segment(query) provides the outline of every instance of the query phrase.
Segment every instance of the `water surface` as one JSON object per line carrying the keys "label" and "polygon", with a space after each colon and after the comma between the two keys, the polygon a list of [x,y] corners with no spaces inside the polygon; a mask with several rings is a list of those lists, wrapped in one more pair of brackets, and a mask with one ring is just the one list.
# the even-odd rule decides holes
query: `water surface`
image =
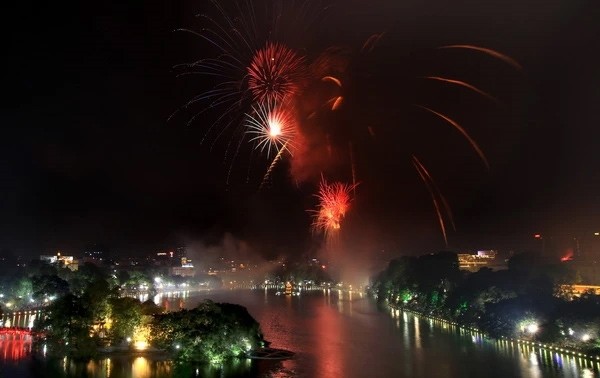
{"label": "water surface", "polygon": [[32,358],[27,352],[28,343],[0,339],[0,377],[93,377],[158,378],[174,376],[265,377],[348,377],[566,377],[591,377],[600,375],[600,363],[486,338],[481,335],[428,319],[401,312],[378,308],[371,300],[357,293],[325,292],[320,291],[300,296],[277,296],[271,291],[223,291],[193,294],[181,299],[172,299],[172,308],[181,306],[191,308],[206,299],[243,305],[260,323],[266,339],[272,342],[271,346],[296,352],[295,358],[287,361],[237,361],[221,369],[191,366],[176,367],[170,362],[148,356],[128,355],[87,362],[74,362],[67,359],[51,361],[43,358]]}

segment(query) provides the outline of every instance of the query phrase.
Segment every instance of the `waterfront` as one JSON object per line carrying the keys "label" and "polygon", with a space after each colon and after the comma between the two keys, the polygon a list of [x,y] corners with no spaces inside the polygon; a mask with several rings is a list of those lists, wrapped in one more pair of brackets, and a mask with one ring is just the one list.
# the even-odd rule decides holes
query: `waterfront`
{"label": "waterfront", "polygon": [[[397,311],[378,309],[371,300],[360,294],[335,291],[316,292],[299,296],[276,296],[274,291],[251,290],[196,293],[183,299],[182,305],[190,309],[204,299],[242,304],[259,321],[266,339],[272,342],[273,347],[286,349],[296,352],[295,358],[287,361],[240,361],[225,367],[224,376],[269,377],[449,377],[485,376],[491,377],[593,377],[600,372],[599,363],[504,341],[488,340],[478,334],[462,330],[447,324]],[[73,377],[78,376],[107,377],[166,377],[174,375],[189,376],[220,376],[218,369],[197,369],[193,367],[184,367],[175,371],[171,363],[150,356],[132,355],[81,363],[64,360],[50,362],[43,359],[32,359],[19,353],[7,354],[8,342],[0,343],[1,377]],[[173,298],[172,303],[179,306],[180,298]]]}

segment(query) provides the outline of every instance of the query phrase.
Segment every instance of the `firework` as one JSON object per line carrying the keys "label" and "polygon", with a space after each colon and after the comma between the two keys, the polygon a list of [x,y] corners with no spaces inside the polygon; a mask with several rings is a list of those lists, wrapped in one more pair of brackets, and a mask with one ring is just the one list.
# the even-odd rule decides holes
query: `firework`
{"label": "firework", "polygon": [[294,137],[296,133],[296,127],[293,115],[286,107],[268,103],[256,103],[252,108],[252,112],[246,115],[246,120],[247,132],[250,136],[250,141],[256,143],[255,149],[263,151],[267,149],[267,156],[270,156],[271,151],[281,152],[281,150],[291,151]]}
{"label": "firework", "polygon": [[490,169],[489,163],[485,155],[482,150],[473,138],[468,134],[466,130],[455,121],[447,116],[443,114],[433,110],[427,107],[419,105],[415,105],[433,114],[446,121],[462,134],[476,152],[489,171],[489,167]]}
{"label": "firework", "polygon": [[[210,45],[214,55],[176,67],[178,75],[204,75],[209,88],[191,99],[182,107],[190,116],[188,124],[205,115],[212,116],[203,139],[212,139],[211,147],[225,139],[224,163],[228,164],[227,183],[235,160],[251,146],[257,154],[266,155],[268,168],[258,189],[270,182],[276,167],[293,153],[291,176],[298,181],[316,177],[325,169],[331,172],[337,163],[346,165],[346,159],[341,158],[343,143],[347,143],[353,183],[329,182],[321,178],[318,195],[319,204],[313,215],[313,232],[324,234],[329,243],[338,234],[353,199],[357,185],[355,157],[360,159],[359,152],[371,150],[353,147],[357,134],[356,127],[364,127],[348,116],[355,112],[356,94],[371,92],[353,90],[362,87],[353,81],[362,77],[370,82],[364,87],[376,90],[369,75],[360,75],[378,57],[374,54],[386,33],[373,34],[355,51],[345,47],[330,47],[321,52],[309,50],[313,45],[306,42],[308,36],[327,8],[311,0],[235,0],[228,2],[209,0],[216,11],[211,16],[199,15],[205,26],[199,31],[185,30],[201,38]],[[431,196],[444,238],[447,244],[447,223],[452,221],[451,210],[426,167],[413,155],[412,163]],[[423,72],[419,77],[420,83],[434,82],[463,88],[499,104],[495,97],[465,80]],[[438,47],[472,54],[483,54],[520,70],[521,66],[516,60],[495,50],[467,44]],[[483,151],[463,126],[448,116],[428,107],[416,105],[445,122],[462,135],[489,170],[489,164]],[[368,135],[373,141],[385,139],[385,126],[367,125]],[[206,105],[196,113],[199,103]],[[343,110],[338,116],[328,113]],[[350,119],[342,126],[339,122]]]}
{"label": "firework", "polygon": [[256,52],[247,70],[248,76],[248,86],[253,95],[255,101],[260,102],[278,102],[283,101],[300,92],[301,85],[304,74],[304,58],[281,43],[276,43],[268,42],[266,46]]}
{"label": "firework", "polygon": [[446,227],[444,219],[442,215],[440,202],[444,209],[447,217],[450,221],[454,230],[456,230],[453,217],[452,212],[445,198],[438,188],[429,172],[416,156],[412,155],[412,163],[421,179],[429,191],[437,216],[446,246],[448,246]]}
{"label": "firework", "polygon": [[499,101],[497,99],[486,92],[466,82],[458,80],[435,76],[427,76],[421,78],[424,79],[433,80],[450,84],[461,86],[470,90],[480,95],[489,99],[499,105]]}
{"label": "firework", "polygon": [[358,184],[348,184],[337,182],[329,184],[323,177],[320,183],[319,192],[316,196],[319,200],[319,206],[318,210],[314,211],[312,227],[315,232],[325,234],[327,240],[331,240],[337,233],[341,227],[341,223],[350,207],[352,199],[351,193]]}
{"label": "firework", "polygon": [[514,59],[493,49],[472,45],[448,45],[446,46],[439,47],[439,49],[466,49],[481,52],[488,55],[501,60],[518,70],[522,70],[522,66]]}
{"label": "firework", "polygon": [[341,82],[338,78],[331,76],[325,76],[320,80],[324,82],[328,81],[332,82],[337,85],[337,86],[341,88],[342,87],[342,83]]}

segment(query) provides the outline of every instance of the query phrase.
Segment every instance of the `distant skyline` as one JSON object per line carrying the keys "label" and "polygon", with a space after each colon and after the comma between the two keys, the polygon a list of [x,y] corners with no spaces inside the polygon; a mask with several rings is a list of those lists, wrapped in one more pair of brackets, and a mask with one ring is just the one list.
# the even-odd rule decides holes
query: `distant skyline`
{"label": "distant skyline", "polygon": [[[411,254],[435,250],[489,248],[525,250],[537,247],[532,234],[541,233],[567,248],[573,237],[591,245],[593,232],[600,231],[600,116],[596,109],[600,102],[599,8],[595,1],[539,0],[470,2],[374,1],[339,1],[320,13],[309,34],[294,35],[297,47],[312,60],[332,45],[338,50],[343,68],[345,101],[337,112],[317,119],[335,149],[325,172],[335,179],[350,180],[352,164],[360,185],[342,228],[340,255],[370,255],[382,250]],[[215,13],[208,1],[179,0],[147,3],[107,4],[18,4],[9,14],[7,53],[1,119],[3,126],[0,153],[0,249],[33,257],[57,249],[73,252],[95,242],[124,253],[141,253],[171,245],[221,245],[226,235],[262,257],[318,253],[323,239],[310,233],[310,212],[316,206],[317,170],[299,180],[286,161],[277,167],[269,184],[258,190],[269,163],[266,157],[242,148],[232,165],[227,139],[200,143],[215,118],[211,112],[187,126],[192,111],[168,118],[192,96],[212,88],[208,80],[176,76],[175,65],[215,55],[205,40],[173,31],[179,28],[202,29],[202,18],[194,15]],[[413,154],[425,163],[453,210],[456,232],[448,225],[448,248],[444,244],[432,201],[410,160]],[[452,115],[484,150],[490,165],[489,172],[469,143],[452,127],[413,104],[423,104]],[[445,51],[436,48],[451,44],[471,44],[495,49],[515,59],[523,68],[520,72],[504,62],[472,51]],[[499,105],[465,90],[422,80],[423,76],[447,76],[476,84],[499,100]],[[358,53],[369,36],[384,32],[371,54]],[[346,151],[347,140],[352,141],[352,163]]]}

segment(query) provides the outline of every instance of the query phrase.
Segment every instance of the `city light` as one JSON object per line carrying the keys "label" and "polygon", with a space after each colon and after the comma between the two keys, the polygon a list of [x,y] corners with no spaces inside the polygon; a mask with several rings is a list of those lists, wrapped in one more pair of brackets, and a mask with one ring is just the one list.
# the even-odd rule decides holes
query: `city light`
{"label": "city light", "polygon": [[581,340],[585,342],[589,341],[591,337],[590,335],[586,333],[587,334],[582,335]]}

